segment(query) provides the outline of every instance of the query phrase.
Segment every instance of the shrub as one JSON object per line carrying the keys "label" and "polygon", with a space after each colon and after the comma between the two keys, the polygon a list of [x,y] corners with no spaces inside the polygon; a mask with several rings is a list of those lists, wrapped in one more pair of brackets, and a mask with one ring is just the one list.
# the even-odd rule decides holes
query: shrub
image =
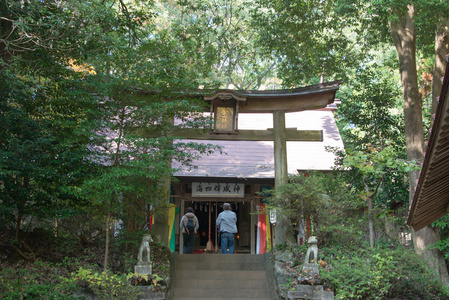
{"label": "shrub", "polygon": [[356,251],[347,251],[340,249],[323,249],[325,253],[325,259],[331,266],[330,271],[322,271],[321,275],[326,284],[333,288],[336,294],[336,299],[382,299],[398,297],[402,299],[445,299],[449,296],[437,280],[435,274],[425,268],[424,264],[418,256],[411,250],[407,250],[402,247],[394,248],[395,249],[378,247],[373,249],[363,248]]}
{"label": "shrub", "polygon": [[43,299],[53,299],[58,300],[75,299],[71,296],[77,288],[75,283],[66,282],[63,276],[58,272],[58,268],[51,264],[38,261],[30,266],[24,267],[20,265],[13,267],[3,268],[0,272],[0,298],[13,300],[20,299]]}
{"label": "shrub", "polygon": [[122,275],[114,274],[110,271],[96,272],[90,269],[79,268],[78,272],[72,274],[72,278],[68,280],[69,282],[73,280],[79,285],[85,287],[89,287],[99,299],[138,299],[140,292],[131,286],[126,275]]}

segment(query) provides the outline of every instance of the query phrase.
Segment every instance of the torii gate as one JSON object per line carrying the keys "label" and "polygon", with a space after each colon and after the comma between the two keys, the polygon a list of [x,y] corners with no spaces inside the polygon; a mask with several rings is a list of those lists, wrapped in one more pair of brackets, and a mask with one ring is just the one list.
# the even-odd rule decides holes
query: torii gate
{"label": "torii gate", "polygon": [[[334,102],[336,93],[342,81],[335,81],[294,89],[259,91],[219,90],[209,93],[201,92],[204,100],[210,102],[210,110],[214,115],[214,128],[209,134],[197,134],[185,129],[177,131],[175,135],[188,139],[215,140],[247,140],[274,141],[275,187],[288,183],[287,152],[286,141],[323,141],[323,131],[287,129],[285,123],[285,113],[302,111],[323,108]],[[239,113],[273,113],[273,130],[239,130],[237,126]],[[280,218],[276,227],[275,242],[277,244],[283,241],[287,230],[286,221]]]}

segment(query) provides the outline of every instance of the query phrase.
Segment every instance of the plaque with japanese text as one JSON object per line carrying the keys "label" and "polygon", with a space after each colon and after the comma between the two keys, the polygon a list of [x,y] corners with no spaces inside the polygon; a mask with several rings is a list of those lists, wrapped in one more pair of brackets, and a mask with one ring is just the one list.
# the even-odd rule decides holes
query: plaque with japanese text
{"label": "plaque with japanese text", "polygon": [[192,197],[227,197],[244,198],[244,184],[240,183],[228,183],[196,182],[192,182]]}

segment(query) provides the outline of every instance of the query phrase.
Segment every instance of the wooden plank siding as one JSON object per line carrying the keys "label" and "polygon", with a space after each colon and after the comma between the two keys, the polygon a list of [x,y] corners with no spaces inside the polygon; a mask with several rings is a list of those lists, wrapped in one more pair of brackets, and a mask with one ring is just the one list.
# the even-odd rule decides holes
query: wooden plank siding
{"label": "wooden plank siding", "polygon": [[[427,146],[425,157],[419,179],[409,213],[407,223],[417,231],[445,215],[449,212],[449,94],[448,90],[449,80],[449,63],[446,67],[444,79],[434,122]],[[445,58],[449,62],[449,55]]]}

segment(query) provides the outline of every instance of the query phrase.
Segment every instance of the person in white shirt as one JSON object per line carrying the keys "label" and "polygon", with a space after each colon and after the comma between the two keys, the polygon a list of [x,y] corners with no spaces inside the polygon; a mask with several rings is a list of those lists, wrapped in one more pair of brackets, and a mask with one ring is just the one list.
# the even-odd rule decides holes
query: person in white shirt
{"label": "person in white shirt", "polygon": [[216,222],[217,227],[220,233],[221,239],[221,246],[223,254],[234,254],[235,242],[234,236],[237,232],[237,228],[236,224],[237,220],[237,217],[235,213],[231,211],[231,205],[228,203],[224,203],[223,208],[224,210],[218,216]]}

